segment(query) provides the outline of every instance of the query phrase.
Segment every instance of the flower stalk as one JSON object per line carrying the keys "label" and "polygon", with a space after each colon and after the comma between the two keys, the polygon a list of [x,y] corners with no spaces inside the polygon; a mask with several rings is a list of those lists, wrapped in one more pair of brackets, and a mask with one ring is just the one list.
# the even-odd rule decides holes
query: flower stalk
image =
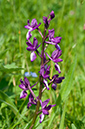
{"label": "flower stalk", "polygon": [[[27,42],[27,46],[28,44],[27,50],[31,52],[30,57],[31,62],[33,62],[37,57],[38,55],[41,60],[40,65],[39,78],[39,82],[40,86],[39,87],[38,95],[37,98],[32,88],[35,86],[36,86],[37,82],[32,86],[30,86],[30,84],[29,80],[25,77],[23,82],[21,78],[20,80],[21,84],[18,86],[23,90],[20,95],[20,99],[28,96],[29,99],[27,106],[28,110],[31,106],[32,105],[36,105],[36,109],[34,115],[31,125],[29,129],[32,129],[34,127],[37,116],[40,114],[40,121],[39,121],[41,124],[44,119],[45,115],[49,115],[49,110],[53,107],[57,105],[55,103],[54,105],[48,104],[50,100],[51,99],[48,99],[42,102],[42,93],[46,91],[44,90],[48,90],[49,91],[51,85],[53,90],[56,90],[57,84],[63,82],[61,81],[65,78],[63,77],[59,77],[59,74],[52,75],[53,73],[53,69],[52,70],[51,68],[51,74],[50,71],[50,65],[48,65],[49,61],[51,61],[51,67],[52,65],[52,69],[55,64],[55,68],[56,72],[61,73],[61,71],[58,63],[64,60],[60,59],[62,58],[58,58],[61,56],[62,52],[59,45],[58,44],[60,43],[61,39],[61,37],[54,37],[54,29],[50,30],[48,30],[51,21],[55,16],[54,11],[51,11],[51,12],[47,17],[43,16],[44,27],[44,31],[43,35],[39,28],[39,25],[40,27],[41,23],[38,24],[36,19],[32,19],[31,25],[28,19],[27,23],[28,24],[24,27],[29,30],[28,31],[26,36]],[[37,29],[42,38],[42,44],[41,42],[38,46],[38,42],[37,38],[34,37],[33,39],[33,43],[31,43],[30,39],[32,36],[31,32],[35,30],[36,29]],[[47,55],[49,54],[44,51],[47,49],[48,45],[55,45],[55,49],[57,50],[54,50],[51,56]],[[27,90],[31,91],[30,92],[29,96],[27,93]],[[41,47],[41,52],[38,51],[38,48]],[[48,32],[46,36],[46,34],[47,30]],[[41,106],[41,111],[40,109]]]}

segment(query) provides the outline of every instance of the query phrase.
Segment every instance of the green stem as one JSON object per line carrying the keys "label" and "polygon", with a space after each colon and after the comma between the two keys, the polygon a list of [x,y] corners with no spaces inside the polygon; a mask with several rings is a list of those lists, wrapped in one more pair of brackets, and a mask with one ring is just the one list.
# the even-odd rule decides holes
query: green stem
{"label": "green stem", "polygon": [[[41,75],[39,78],[40,79],[40,83],[39,94],[39,98],[37,104],[36,109],[32,123],[30,128],[28,129],[32,129],[36,120],[37,116],[38,116],[37,112],[39,111],[40,103],[39,99],[40,101],[42,94],[43,78]],[[44,32],[42,44],[42,51],[41,64],[42,66],[44,63],[44,45],[45,39],[46,29],[44,29]]]}

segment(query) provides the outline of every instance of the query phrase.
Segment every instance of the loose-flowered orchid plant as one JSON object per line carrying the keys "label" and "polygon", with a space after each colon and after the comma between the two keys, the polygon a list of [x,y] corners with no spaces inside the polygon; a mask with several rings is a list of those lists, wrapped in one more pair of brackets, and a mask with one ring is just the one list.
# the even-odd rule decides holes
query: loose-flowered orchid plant
{"label": "loose-flowered orchid plant", "polygon": [[[39,82],[37,82],[32,86],[31,86],[29,81],[25,76],[24,78],[24,82],[21,78],[20,80],[21,84],[18,86],[23,90],[20,95],[20,98],[26,98],[24,97],[29,96],[29,101],[27,105],[28,110],[31,106],[32,105],[36,105],[36,108],[33,120],[30,129],[33,127],[37,117],[39,115],[40,119],[40,123],[42,122],[45,116],[45,115],[49,115],[49,110],[53,107],[57,105],[55,103],[54,105],[48,104],[50,100],[51,99],[48,99],[42,102],[41,98],[42,96],[42,94],[45,90],[46,88],[49,92],[50,86],[54,89],[52,90],[56,90],[57,84],[63,82],[61,81],[65,78],[63,77],[59,77],[59,75],[61,72],[60,68],[58,63],[62,61],[63,61],[60,57],[62,53],[61,49],[59,45],[60,42],[62,38],[60,37],[54,37],[54,29],[50,30],[48,30],[50,23],[50,22],[55,16],[54,11],[51,11],[50,15],[46,16],[48,17],[43,16],[44,27],[44,31],[43,35],[39,28],[39,25],[40,27],[41,23],[38,24],[36,19],[32,19],[31,25],[28,19],[27,23],[29,23],[24,27],[29,30],[28,31],[26,36],[27,42],[27,46],[28,44],[27,50],[31,52],[30,57],[31,62],[32,62],[37,58],[36,54],[40,57],[41,61],[40,63],[39,80],[40,87],[39,88],[39,96],[37,96],[34,94],[33,87]],[[30,40],[30,39],[32,36],[31,32],[35,30],[36,29],[38,31],[41,36],[43,42],[38,44],[38,41],[36,37],[34,37],[33,42],[32,44]],[[58,74],[52,75],[54,76],[50,78],[50,65],[47,64],[51,61],[55,62],[54,63],[56,72],[60,73]],[[47,52],[45,52],[49,44],[54,45],[55,45],[55,49],[50,57]],[[39,46],[40,47],[42,47],[41,52],[38,51]],[[30,92],[30,94],[28,96],[27,90],[31,91]]]}

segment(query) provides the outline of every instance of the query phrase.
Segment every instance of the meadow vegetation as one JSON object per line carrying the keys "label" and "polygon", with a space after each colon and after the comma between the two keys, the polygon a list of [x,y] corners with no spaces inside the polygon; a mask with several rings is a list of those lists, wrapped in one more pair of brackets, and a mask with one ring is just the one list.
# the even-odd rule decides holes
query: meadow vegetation
{"label": "meadow vegetation", "polygon": [[[43,100],[50,98],[50,104],[56,104],[56,106],[50,111],[50,115],[45,117],[44,121],[40,125],[38,116],[35,124],[35,128],[38,129],[83,129],[85,128],[85,31],[84,27],[85,21],[85,0],[68,0],[70,1],[62,0],[43,0],[38,1],[36,0],[0,0],[0,129],[29,129],[35,110],[34,104],[29,110],[27,109],[28,97],[24,99],[20,99],[21,90],[19,87],[20,82],[20,78],[24,79],[25,72],[34,72],[39,75],[40,64],[39,57],[33,62],[30,61],[30,53],[25,49],[27,48],[26,41],[26,35],[27,31],[24,27],[27,23],[27,19],[31,20],[34,18],[36,18],[38,22],[42,22],[42,17],[47,15],[53,10],[55,13],[55,17],[50,24],[49,29],[55,28],[55,36],[61,36],[62,38],[60,45],[62,52],[62,57],[63,61],[60,65],[62,71],[60,75],[65,77],[64,81],[58,86],[55,92],[50,88],[50,92],[44,92],[43,96]],[[30,76],[26,78],[28,78],[32,85],[40,78]],[[43,42],[36,30],[35,29],[35,34],[33,31],[32,33],[38,40],[39,43]],[[49,45],[47,50],[48,54],[52,53],[55,48]],[[51,68],[53,68],[52,74],[56,74],[52,62],[50,62]],[[35,89],[35,93],[37,97],[37,87],[40,85],[37,85]],[[40,27],[43,34],[43,29],[44,23]],[[32,43],[32,38],[31,41]]]}

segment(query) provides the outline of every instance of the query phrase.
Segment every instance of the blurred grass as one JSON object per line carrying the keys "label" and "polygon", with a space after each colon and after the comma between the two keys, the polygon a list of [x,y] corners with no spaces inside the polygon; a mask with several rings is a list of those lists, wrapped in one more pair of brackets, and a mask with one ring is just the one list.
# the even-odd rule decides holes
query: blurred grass
{"label": "blurred grass", "polygon": [[[24,114],[24,117],[26,117],[28,121],[33,117],[34,107],[31,108],[33,109],[27,110],[26,106],[27,104],[27,99],[23,108],[22,109],[21,103],[23,103],[23,100],[19,100],[20,91],[21,91],[18,86],[20,84],[19,79],[24,77],[24,73],[27,71],[31,71],[33,72],[35,71],[38,75],[39,65],[37,62],[41,62],[40,61],[38,57],[33,63],[30,62],[30,58],[29,57],[30,53],[26,50],[27,45],[26,44],[26,35],[27,31],[24,27],[27,23],[27,19],[31,20],[30,21],[30,23],[33,18],[36,18],[38,22],[42,22],[42,18],[43,16],[47,16],[53,9],[55,13],[55,17],[51,22],[49,29],[55,28],[55,36],[61,36],[62,38],[60,45],[63,54],[62,55],[63,62],[60,64],[61,68],[61,72],[60,76],[66,76],[72,64],[75,57],[76,55],[77,59],[77,63],[73,78],[72,87],[73,87],[70,94],[69,93],[66,111],[64,121],[64,128],[68,128],[71,129],[76,128],[81,129],[85,128],[85,83],[85,30],[83,30],[83,27],[85,23],[85,1],[83,0],[72,0],[68,1],[64,0],[58,0],[50,1],[52,0],[47,1],[39,0],[41,1],[33,0],[28,0],[23,1],[19,0],[0,0],[0,49],[1,47],[0,56],[0,90],[1,90],[7,94],[12,100],[15,104],[17,108],[21,112],[19,113]],[[3,102],[0,102],[0,127],[4,129],[11,127],[16,123],[17,119],[13,113],[7,105],[3,106]],[[64,107],[64,103],[61,103],[57,110],[56,116],[51,125],[51,128],[58,129],[60,125],[61,115],[62,117]],[[57,95],[59,94],[60,88],[60,84],[57,88],[56,92],[55,92],[51,90],[51,95],[47,92],[44,94],[43,99],[45,99],[49,97],[51,98],[51,103],[55,103]],[[45,122],[42,123],[42,128],[47,128],[52,116],[55,112],[54,110],[53,110],[49,117],[46,117]],[[18,128],[22,129],[28,125],[26,121],[22,119],[22,123],[21,121],[16,125],[16,129]],[[29,81],[31,82],[31,85],[35,83],[36,79],[37,78],[33,78],[29,77]],[[51,48],[49,44],[47,52],[51,54],[55,47]],[[4,69],[7,66],[12,66],[13,62],[15,65],[10,70]],[[38,39],[39,44],[42,40],[39,36],[37,32],[36,35]],[[43,33],[43,23],[40,28]],[[15,71],[16,67],[20,69],[16,70]],[[53,74],[57,73],[54,70]],[[6,112],[8,114],[8,118],[6,114]],[[21,69],[22,67],[25,69]],[[6,124],[6,120],[8,121]]]}

